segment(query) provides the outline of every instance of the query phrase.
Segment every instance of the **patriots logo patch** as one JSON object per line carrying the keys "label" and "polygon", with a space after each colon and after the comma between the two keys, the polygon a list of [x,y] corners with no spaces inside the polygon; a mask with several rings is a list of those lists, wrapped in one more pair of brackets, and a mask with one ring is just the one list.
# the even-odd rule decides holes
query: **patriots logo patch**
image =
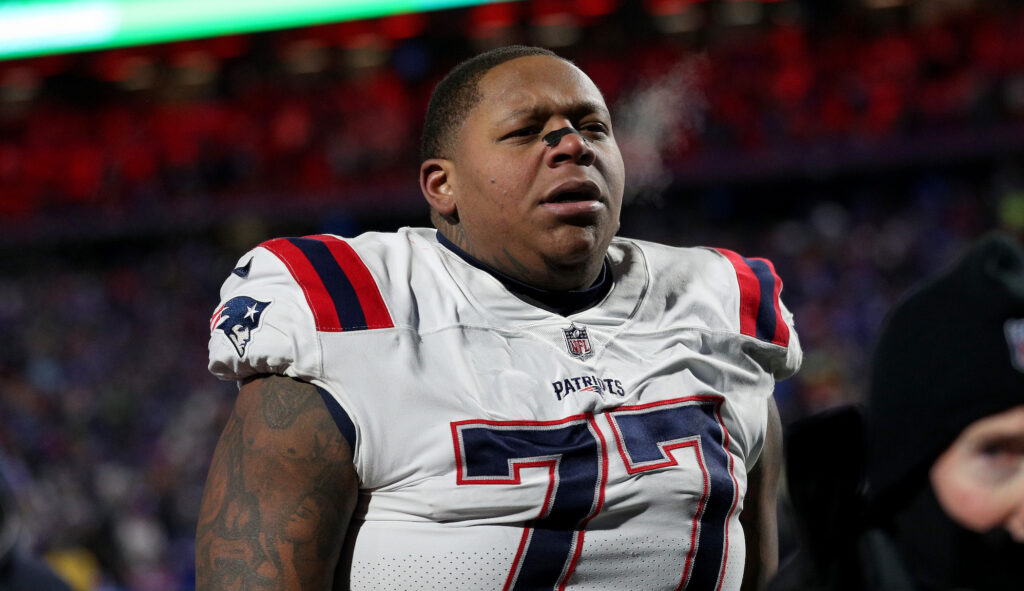
{"label": "patriots logo patch", "polygon": [[246,296],[238,296],[231,299],[215,311],[211,319],[211,331],[220,330],[228,339],[234,347],[239,357],[243,357],[247,347],[256,331],[260,328],[263,313],[271,303],[257,300]]}

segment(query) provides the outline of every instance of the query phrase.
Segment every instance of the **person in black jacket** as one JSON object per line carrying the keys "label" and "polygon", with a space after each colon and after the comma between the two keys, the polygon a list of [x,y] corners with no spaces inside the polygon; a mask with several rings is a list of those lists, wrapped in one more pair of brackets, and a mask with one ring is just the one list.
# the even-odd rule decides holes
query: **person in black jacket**
{"label": "person in black jacket", "polygon": [[786,438],[787,480],[801,546],[796,558],[783,567],[771,586],[777,590],[1024,590],[1024,251],[1012,238],[995,232],[973,244],[949,269],[914,289],[889,314],[875,349],[867,406],[837,408],[792,424]]}

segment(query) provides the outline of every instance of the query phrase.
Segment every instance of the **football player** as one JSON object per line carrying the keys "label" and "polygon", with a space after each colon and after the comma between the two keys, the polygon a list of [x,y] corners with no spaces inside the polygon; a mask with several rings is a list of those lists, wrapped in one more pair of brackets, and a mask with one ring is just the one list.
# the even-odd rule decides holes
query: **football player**
{"label": "football player", "polygon": [[709,248],[675,248],[617,237],[625,174],[607,106],[595,84],[575,65],[542,48],[511,46],[481,54],[458,66],[434,89],[423,134],[420,183],[436,229],[412,228],[345,239],[328,235],[270,239],[244,255],[221,289],[222,302],[211,321],[210,370],[219,377],[241,383],[236,405],[214,453],[197,529],[198,589],[742,589],[762,585],[777,563],[775,504],[781,442],[772,386],[797,370],[802,356],[790,314],[779,299],[781,283],[769,261]]}

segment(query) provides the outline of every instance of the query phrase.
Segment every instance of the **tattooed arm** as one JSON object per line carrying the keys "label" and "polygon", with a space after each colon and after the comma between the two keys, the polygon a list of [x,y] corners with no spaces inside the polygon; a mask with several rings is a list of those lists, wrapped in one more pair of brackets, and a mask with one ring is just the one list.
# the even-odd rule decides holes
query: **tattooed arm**
{"label": "tattooed arm", "polygon": [[286,591],[331,588],[337,561],[357,495],[357,481],[349,445],[342,436],[314,385],[279,376],[265,376],[247,382],[240,390],[235,407],[215,450],[198,519],[196,547],[197,591],[257,589]]}

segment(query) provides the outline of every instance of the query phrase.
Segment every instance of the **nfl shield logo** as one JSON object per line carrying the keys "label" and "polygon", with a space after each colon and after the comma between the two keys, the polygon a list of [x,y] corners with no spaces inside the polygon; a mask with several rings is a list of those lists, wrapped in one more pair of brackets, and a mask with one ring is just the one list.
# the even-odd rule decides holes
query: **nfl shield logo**
{"label": "nfl shield logo", "polygon": [[1024,373],[1024,319],[1009,319],[1004,324],[1004,333],[1009,346],[1011,357],[1011,361],[1015,368]]}
{"label": "nfl shield logo", "polygon": [[569,354],[573,357],[581,360],[585,360],[592,356],[593,354],[586,327],[578,327],[571,323],[570,327],[562,329]]}

